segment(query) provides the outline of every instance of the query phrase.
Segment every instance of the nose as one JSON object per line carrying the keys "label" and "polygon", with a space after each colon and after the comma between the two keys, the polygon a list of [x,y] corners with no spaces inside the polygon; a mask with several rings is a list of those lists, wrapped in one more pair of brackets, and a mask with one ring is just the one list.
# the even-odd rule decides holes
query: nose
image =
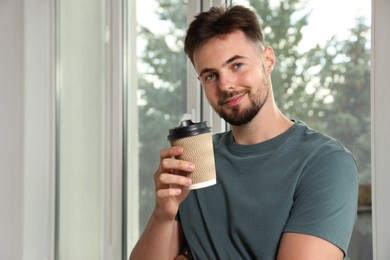
{"label": "nose", "polygon": [[230,73],[226,71],[221,71],[218,76],[218,85],[219,89],[223,92],[232,90],[234,87],[234,81],[232,75],[228,74]]}

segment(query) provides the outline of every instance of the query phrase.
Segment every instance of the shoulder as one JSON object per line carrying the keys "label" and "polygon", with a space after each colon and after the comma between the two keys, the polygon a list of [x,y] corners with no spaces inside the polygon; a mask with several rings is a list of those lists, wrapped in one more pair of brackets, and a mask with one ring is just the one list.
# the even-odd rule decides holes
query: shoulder
{"label": "shoulder", "polygon": [[297,153],[302,155],[303,160],[301,166],[301,181],[307,180],[316,182],[320,180],[323,184],[327,178],[330,181],[340,181],[346,178],[348,179],[343,182],[347,182],[352,179],[357,181],[358,176],[357,171],[357,164],[355,159],[351,152],[342,145],[338,140],[327,135],[314,130],[310,128],[305,124],[301,122],[297,122],[297,127],[295,139],[296,149]]}
{"label": "shoulder", "polygon": [[352,154],[339,142],[335,139],[308,128],[301,132],[300,136],[302,143],[299,144],[298,152],[305,151],[305,156],[300,168],[300,175],[295,187],[294,198],[294,204],[288,224],[286,225],[285,232],[294,232],[303,233],[320,237],[337,245],[345,252],[346,252],[356,216],[357,211],[358,179],[357,164]]}
{"label": "shoulder", "polygon": [[213,137],[213,145],[215,146],[224,145],[222,144],[227,144],[229,142],[229,138],[231,138],[231,131],[225,131],[227,132],[218,133],[214,134]]}
{"label": "shoulder", "polygon": [[296,128],[291,142],[295,145],[298,152],[306,153],[308,161],[309,160],[321,159],[326,160],[335,160],[338,155],[342,155],[350,160],[355,164],[357,164],[351,152],[345,147],[336,139],[309,127],[304,123],[299,120],[296,124]]}

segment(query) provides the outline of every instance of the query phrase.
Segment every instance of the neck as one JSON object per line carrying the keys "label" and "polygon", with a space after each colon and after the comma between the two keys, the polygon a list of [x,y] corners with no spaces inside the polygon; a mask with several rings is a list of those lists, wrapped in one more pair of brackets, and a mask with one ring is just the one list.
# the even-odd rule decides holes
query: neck
{"label": "neck", "polygon": [[281,134],[294,124],[280,111],[276,105],[272,96],[267,100],[271,102],[266,102],[257,115],[248,123],[244,125],[238,126],[231,126],[234,138],[236,143],[243,144],[254,144],[266,141]]}

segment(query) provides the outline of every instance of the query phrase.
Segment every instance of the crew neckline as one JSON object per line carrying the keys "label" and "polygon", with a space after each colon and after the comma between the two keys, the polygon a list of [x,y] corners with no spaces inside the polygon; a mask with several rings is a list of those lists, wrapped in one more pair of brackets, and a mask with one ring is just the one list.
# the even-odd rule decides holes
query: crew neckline
{"label": "crew neckline", "polygon": [[296,130],[299,126],[301,126],[305,125],[304,123],[299,121],[291,120],[294,124],[290,127],[284,132],[272,138],[256,144],[239,144],[234,141],[233,132],[230,130],[228,134],[227,143],[228,148],[233,152],[249,154],[252,153],[257,153],[265,150],[269,150],[273,148],[274,147],[278,147],[283,143],[292,135],[293,135]]}

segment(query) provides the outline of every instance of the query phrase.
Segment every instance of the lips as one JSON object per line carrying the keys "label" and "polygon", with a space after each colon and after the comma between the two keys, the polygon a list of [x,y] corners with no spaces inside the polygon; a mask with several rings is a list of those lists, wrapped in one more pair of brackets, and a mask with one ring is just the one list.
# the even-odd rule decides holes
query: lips
{"label": "lips", "polygon": [[227,100],[226,104],[230,106],[234,106],[240,103],[243,98],[244,95],[239,95],[241,96],[236,96],[232,98]]}
{"label": "lips", "polygon": [[238,105],[243,99],[246,93],[245,91],[245,93],[241,93],[230,97],[226,99],[222,100],[222,102],[220,102],[221,105],[234,106]]}

